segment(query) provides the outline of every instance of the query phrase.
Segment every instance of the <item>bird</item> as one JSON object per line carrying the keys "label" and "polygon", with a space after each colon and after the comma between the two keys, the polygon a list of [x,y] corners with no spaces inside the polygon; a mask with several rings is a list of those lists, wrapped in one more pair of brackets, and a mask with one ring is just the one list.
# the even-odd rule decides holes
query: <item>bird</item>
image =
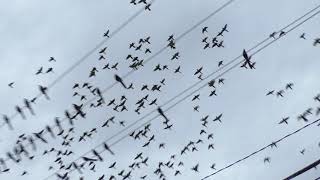
{"label": "bird", "polygon": [[207,25],[206,27],[203,27],[202,30],[203,35],[204,33],[209,31],[207,31],[208,29]]}
{"label": "bird", "polygon": [[114,168],[115,168],[116,162],[112,163],[108,168],[111,168],[109,169]]}
{"label": "bird", "polygon": [[3,119],[4,121],[8,126],[10,130],[13,130],[13,127],[9,118],[7,115],[3,115]]}
{"label": "bird", "polygon": [[43,69],[43,67],[40,67],[35,74],[36,75],[38,75],[42,73]]}
{"label": "bird", "polygon": [[313,46],[318,46],[316,45],[320,44],[320,38],[316,38],[314,41]]}
{"label": "bird", "polygon": [[204,43],[209,43],[207,41],[208,37],[206,37],[202,39],[203,44]]}
{"label": "bird", "polygon": [[15,82],[11,82],[7,85],[11,88],[15,88],[13,86]]}
{"label": "bird", "polygon": [[24,97],[24,102],[25,106],[30,112],[32,115],[36,115],[35,114],[31,106],[31,104],[29,100],[25,98]]}
{"label": "bird", "polygon": [[213,163],[210,168],[214,170],[217,170],[215,168],[216,164],[214,163]]}
{"label": "bird", "polygon": [[126,89],[128,89],[126,85],[124,83],[121,77],[116,74],[115,73],[114,77],[117,82],[121,83],[122,86]]}
{"label": "bird", "polygon": [[22,108],[17,105],[16,104],[15,109],[20,115],[21,115],[22,119],[26,119],[26,117],[22,109]]}
{"label": "bird", "polygon": [[145,6],[145,10],[147,10],[151,11],[151,7],[150,9],[151,3],[150,3]]}
{"label": "bird", "polygon": [[302,114],[298,116],[298,120],[302,120],[301,119],[305,121],[306,122],[308,122],[309,121],[306,116],[306,114]]}
{"label": "bird", "polygon": [[247,68],[247,64],[248,65],[250,69],[255,69],[254,64],[255,66],[255,62],[252,62],[251,59],[252,56],[250,56],[248,55],[246,50],[244,48],[242,55],[244,58],[244,63],[240,66],[246,68]]}
{"label": "bird", "polygon": [[40,85],[38,86],[41,93],[45,96],[47,100],[51,100],[50,99],[47,93],[48,88]]}
{"label": "bird", "polygon": [[282,90],[281,90],[277,92],[277,97],[280,97],[278,96],[283,97],[283,95],[284,91]]}
{"label": "bird", "polygon": [[50,57],[48,61],[51,62],[56,62],[56,59],[54,57]]}
{"label": "bird", "polygon": [[49,67],[45,73],[48,73],[53,72],[53,68],[51,66],[50,69]]}
{"label": "bird", "polygon": [[157,110],[160,115],[167,121],[169,121],[169,120],[166,116],[161,108],[162,107],[158,107]]}
{"label": "bird", "polygon": [[284,124],[282,123],[288,124],[288,121],[289,117],[284,117],[286,118],[282,118],[282,120],[277,124]]}
{"label": "bird", "polygon": [[104,149],[108,151],[111,155],[115,155],[115,154],[105,142],[103,145]]}
{"label": "bird", "polygon": [[200,164],[196,164],[195,166],[190,169],[194,171],[196,172],[200,172],[198,171],[199,165]]}
{"label": "bird", "polygon": [[105,52],[107,48],[108,47],[106,47],[102,48],[99,52],[99,54],[105,54]]}
{"label": "bird", "polygon": [[198,105],[193,107],[194,111],[200,112],[199,111],[200,106]]}
{"label": "bird", "polygon": [[286,32],[282,30],[281,32],[280,30],[279,37],[281,37],[287,34],[286,33]]}
{"label": "bird", "polygon": [[313,99],[316,101],[320,102],[320,94],[316,95]]}
{"label": "bird", "polygon": [[286,90],[288,89],[292,89],[290,90],[294,89],[291,87],[295,84],[291,83],[288,83],[286,86]]}
{"label": "bird", "polygon": [[37,133],[33,133],[35,137],[36,137],[42,141],[43,142],[47,144],[48,143],[47,140],[45,140],[42,136],[42,135],[44,131],[43,129],[42,131],[41,131]]}
{"label": "bird", "polygon": [[219,121],[221,124],[221,121],[222,123],[221,118],[223,114],[222,113],[217,116],[216,117],[213,121]]}
{"label": "bird", "polygon": [[301,39],[307,39],[305,37],[305,33],[302,33],[300,36]]}
{"label": "bird", "polygon": [[275,90],[270,90],[272,91],[267,92],[266,96],[273,95],[274,91]]}
{"label": "bird", "polygon": [[202,71],[203,67],[199,67],[201,68],[197,69],[195,73],[194,74],[194,75],[201,74],[202,74]]}
{"label": "bird", "polygon": [[131,4],[137,5],[136,0],[131,0],[130,3]]}
{"label": "bird", "polygon": [[175,70],[174,73],[181,73],[180,68],[182,67],[178,66]]}
{"label": "bird", "polygon": [[108,30],[104,33],[103,37],[105,37],[109,38],[109,34],[110,30]]}
{"label": "bird", "polygon": [[93,155],[97,157],[99,161],[101,161],[102,163],[103,159],[98,152],[94,149],[92,151]]}
{"label": "bird", "polygon": [[265,157],[263,161],[265,162],[263,163],[270,163],[270,157]]}

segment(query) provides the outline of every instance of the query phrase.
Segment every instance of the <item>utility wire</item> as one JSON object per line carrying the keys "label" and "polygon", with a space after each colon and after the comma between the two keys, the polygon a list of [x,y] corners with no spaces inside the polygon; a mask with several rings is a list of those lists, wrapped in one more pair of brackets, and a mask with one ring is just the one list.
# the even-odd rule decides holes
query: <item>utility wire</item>
{"label": "utility wire", "polygon": [[[110,34],[108,38],[104,39],[101,41],[93,48],[86,53],[78,60],[66,70],[61,74],[53,81],[48,85],[48,89],[50,89],[52,88],[66,76],[72,72],[75,68],[81,64],[86,60],[87,60],[90,55],[91,55],[100,48],[100,47],[111,39],[123,29],[131,22],[136,18],[143,12],[145,11],[145,6],[139,10],[131,16],[117,28],[112,32]],[[11,120],[18,116],[19,113],[15,112],[17,113],[15,113],[9,117]],[[41,94],[40,92],[36,97],[37,99],[44,95],[42,93]],[[7,124],[5,123],[3,123],[0,127],[1,128]],[[151,3],[152,4],[157,0],[151,0],[150,4]],[[24,108],[26,107],[21,107]]]}
{"label": "utility wire", "polygon": [[[166,102],[162,106],[166,105],[174,100],[192,88],[202,82],[200,81],[199,81],[194,84]],[[208,78],[218,72],[222,69],[238,59],[242,57],[242,55],[240,55],[229,62],[217,70],[206,76],[203,80],[209,79]],[[131,127],[140,121],[144,119],[148,116],[157,111],[155,110],[152,111],[140,118],[136,121],[130,125],[125,128],[124,127],[124,131]],[[241,61],[227,70],[228,71],[229,71],[234,68],[241,64],[244,60]],[[195,92],[205,87],[207,85],[204,85],[189,95],[190,96]],[[301,17],[297,18],[300,19],[301,19],[306,16],[306,14],[310,14],[310,11]],[[275,39],[270,43],[266,46],[268,46],[280,38],[276,38],[278,39]],[[65,118],[60,122],[63,122],[67,120],[67,118]],[[301,25],[304,23],[300,23],[299,25],[294,28],[294,29]],[[88,101],[90,102],[92,101],[96,98],[93,98]],[[252,48],[247,51],[249,52],[254,49]],[[53,125],[52,128],[56,127],[56,125]],[[44,130],[44,134],[49,132],[45,131]],[[10,159],[8,158],[4,160],[6,161]],[[31,144],[27,144],[26,147],[30,145]],[[312,9],[311,11],[313,11],[316,9]],[[320,5],[316,7],[319,8],[320,6]],[[297,20],[293,21],[296,22],[297,22]],[[285,26],[288,27],[289,27],[289,25]],[[294,23],[290,23],[291,25]],[[317,15],[319,13],[318,11]],[[313,14],[312,18],[314,16]],[[223,75],[218,76],[219,77]],[[259,51],[262,49],[258,50]],[[35,141],[37,140],[36,138]],[[309,17],[308,19],[310,19]],[[256,47],[255,45],[254,47]],[[265,48],[264,46],[263,48]]]}
{"label": "utility wire", "polygon": [[[202,19],[197,23],[182,34],[176,39],[178,40],[182,38],[187,35],[187,34],[193,30],[202,23],[212,17],[219,12],[225,8],[231,3],[236,0],[231,0],[221,6],[216,10],[210,13],[209,15]],[[145,61],[148,62],[150,61],[162,52],[167,48],[167,46],[161,49],[156,53],[152,56]],[[84,107],[91,103],[93,101],[97,99],[97,97],[93,97],[83,104]],[[115,85],[118,83],[116,82],[111,86],[110,86],[103,90],[103,94],[105,93]],[[62,123],[68,120],[67,118],[63,118],[61,121],[61,123]],[[53,128],[57,127],[57,125],[55,124],[50,127]],[[49,132],[45,131],[42,133],[45,134]],[[26,147],[30,146],[32,144],[27,144]],[[130,75],[128,74],[127,74],[126,77]],[[154,112],[154,111],[150,113],[148,114],[150,114]],[[9,160],[9,158],[5,159],[8,160]],[[130,72],[133,73],[133,71]],[[35,141],[37,140],[36,138]]]}
{"label": "utility wire", "polygon": [[[115,137],[132,127],[140,121],[151,114],[157,110],[153,110],[141,118],[132,123],[128,126],[119,132],[107,139],[102,143],[94,147],[93,149],[96,149],[100,147],[105,143],[106,143]],[[164,112],[166,112],[185,100],[196,92],[203,88],[207,86],[207,82],[205,84],[190,93],[169,107],[164,110]],[[264,147],[257,151],[242,159],[237,161],[226,167],[221,169],[214,173],[215,174],[240,162],[264,150],[272,144],[270,144],[265,147]],[[320,119],[308,124],[294,132],[289,134],[278,140],[272,143],[277,143],[308,127],[309,126],[320,121]],[[298,24],[287,31],[286,30],[286,34],[290,33],[291,32],[315,16],[320,13],[320,11],[319,11],[314,14]],[[242,59],[241,61],[232,66],[228,69],[217,76],[213,79],[216,79],[220,77],[235,68],[239,66],[239,65],[246,60]],[[278,37],[266,45],[251,54],[252,56],[260,52],[278,40],[282,37]],[[158,113],[157,115],[152,118],[136,128],[133,131],[137,130],[156,119],[156,118],[160,116]],[[127,134],[126,134],[116,141],[109,146],[111,147],[115,145],[124,139],[129,135]],[[92,151],[90,150],[79,157],[75,160],[73,162],[77,161],[77,160],[81,159],[81,157],[86,155],[90,153]],[[162,105],[163,106],[167,104],[180,95],[178,95],[171,99],[167,102]],[[52,174],[46,178],[44,179],[48,179],[51,177],[55,175],[55,173],[57,173],[60,171],[56,171],[56,172]],[[208,78],[214,74],[215,73],[210,74],[204,78],[204,80]],[[214,175],[210,175],[202,179],[205,179]],[[195,86],[192,85],[192,86],[187,89],[190,89]],[[74,171],[75,170],[71,170],[70,172]],[[186,92],[187,90],[183,91]],[[105,150],[101,151],[104,152]],[[179,93],[182,94],[184,93]]]}
{"label": "utility wire", "polygon": [[272,144],[275,144],[280,142],[299,132],[316,123],[320,121],[320,119],[318,119],[314,121],[291,133],[286,135],[274,142],[263,147],[258,150],[257,150],[246,156],[232,163],[227,166],[224,167],[209,175],[208,175],[201,179],[202,180],[208,179],[208,178],[213,176],[217,174],[222,171],[232,167],[233,166],[255,155],[263,151],[269,147],[271,147]]}
{"label": "utility wire", "polygon": [[320,163],[320,159],[316,161],[311,164],[310,164],[302,169],[291,175],[284,179],[282,180],[290,180],[308,171],[313,168],[316,168]]}

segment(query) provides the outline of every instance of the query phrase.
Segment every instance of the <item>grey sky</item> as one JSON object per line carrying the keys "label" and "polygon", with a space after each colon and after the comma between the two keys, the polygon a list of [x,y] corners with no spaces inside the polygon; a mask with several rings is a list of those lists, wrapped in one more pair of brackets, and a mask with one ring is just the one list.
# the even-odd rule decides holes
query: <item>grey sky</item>
{"label": "grey sky", "polygon": [[[217,97],[207,98],[211,90],[207,87],[200,91],[200,101],[191,102],[192,96],[166,113],[174,124],[173,131],[163,131],[162,118],[157,118],[151,126],[157,140],[148,148],[142,148],[144,141],[133,141],[130,137],[111,148],[117,153],[115,157],[103,153],[106,162],[97,163],[97,173],[85,172],[85,179],[96,179],[104,173],[108,175],[116,174],[131,163],[136,154],[141,152],[150,157],[149,166],[133,173],[133,180],[147,173],[150,179],[156,179],[153,173],[159,161],[168,161],[171,154],[179,154],[182,148],[191,140],[195,141],[206,136],[200,136],[201,125],[200,119],[209,114],[211,119],[223,112],[222,124],[210,121],[207,131],[214,134],[214,150],[207,151],[207,142],[198,146],[199,152],[189,153],[176,161],[183,160],[182,176],[173,176],[174,171],[166,171],[167,179],[199,179],[213,172],[209,166],[216,162],[216,169],[221,168],[235,161],[306,124],[296,117],[306,109],[318,105],[312,98],[319,92],[320,86],[317,79],[319,75],[319,47],[312,46],[313,40],[319,36],[319,17],[316,17],[252,58],[257,61],[256,70],[251,70],[236,68],[224,76],[226,80],[224,85],[217,88]],[[49,1],[31,0],[27,2],[18,0],[3,1],[0,10],[0,69],[2,73],[0,77],[1,113],[11,115],[16,104],[22,104],[22,98],[31,98],[38,93],[37,84],[47,85],[99,42],[107,29],[113,30],[142,7],[129,5],[129,1],[99,0],[94,2],[86,1]],[[220,60],[227,62],[240,54],[244,48],[248,49],[267,37],[272,32],[278,30],[317,5],[318,1],[312,0],[307,1],[273,0],[269,1],[238,0],[204,23],[177,43],[177,50],[182,55],[178,61],[170,61],[170,57],[176,51],[166,50],[124,81],[135,83],[135,91],[126,91],[118,84],[104,95],[106,99],[118,98],[124,94],[128,97],[128,103],[132,105],[147,93],[138,91],[143,84],[155,84],[165,77],[166,83],[161,93],[151,92],[149,99],[157,98],[160,105],[199,80],[193,74],[196,69],[203,66],[204,76],[216,69]],[[30,133],[40,130],[47,124],[52,124],[54,116],[62,117],[65,109],[70,109],[75,100],[71,88],[76,81],[80,83],[88,81],[103,89],[114,82],[113,76],[115,72],[122,75],[129,71],[125,57],[134,51],[128,50],[129,43],[151,35],[151,51],[155,52],[166,45],[168,36],[174,33],[176,37],[227,1],[197,0],[184,1],[180,0],[158,0],[151,6],[152,12],[144,12],[107,43],[107,60],[111,65],[119,61],[119,71],[100,70],[96,78],[88,79],[89,70],[94,66],[101,68],[107,63],[98,61],[98,53],[95,53],[48,92],[52,100],[48,101],[42,97],[34,107],[37,115],[33,117],[27,112],[28,119],[24,121],[19,117],[13,120],[15,131],[10,131],[6,128],[1,129],[0,156],[4,157],[6,152],[12,149],[15,139],[22,133]],[[319,158],[319,141],[318,126],[313,126],[279,144],[278,148],[268,149],[257,155],[218,174],[210,179],[255,180],[281,179],[285,177]],[[72,149],[76,154],[64,161],[68,163],[120,130],[120,125],[116,124],[109,128],[100,129],[101,125],[107,118],[116,115],[117,122],[123,120],[128,124],[140,118],[134,111],[134,106],[129,106],[129,112],[117,113],[106,107],[90,110],[87,117],[76,122],[76,137],[80,136],[82,132],[98,126],[98,133],[84,143],[73,143]],[[43,150],[58,146],[61,142],[48,137],[50,145],[40,144],[34,161],[24,161],[19,166],[10,162],[11,173],[0,175],[2,179],[42,179],[55,172],[47,170],[55,156],[42,157]],[[226,48],[203,50],[201,28],[208,25],[209,36],[213,36],[227,23],[230,32],[223,36]],[[290,82],[294,83],[294,91],[286,91],[283,98],[265,97],[267,90],[281,90]],[[40,66],[54,66],[54,74],[38,76],[33,75]],[[320,175],[319,170],[312,170],[296,179],[314,179]],[[153,68],[158,64],[169,64],[169,71],[154,73]],[[290,116],[289,125],[277,125],[281,118]],[[200,163],[200,173],[193,173],[189,168]],[[140,114],[144,115],[157,107],[148,105]],[[106,168],[114,161],[118,162],[117,169],[112,171]],[[158,144],[166,141],[166,149],[158,151]],[[182,74],[174,74],[173,69],[180,65]],[[55,56],[57,63],[48,63],[49,56]],[[264,164],[263,159],[268,156],[272,159],[270,164]],[[7,83],[15,81],[15,89],[8,88]],[[200,113],[192,111],[195,104],[200,106]],[[26,176],[19,176],[25,168],[30,174]],[[79,174],[73,172],[70,179],[78,179]],[[298,39],[305,31],[307,40]],[[305,156],[298,153],[305,148]],[[143,59],[148,58],[141,53]]]}

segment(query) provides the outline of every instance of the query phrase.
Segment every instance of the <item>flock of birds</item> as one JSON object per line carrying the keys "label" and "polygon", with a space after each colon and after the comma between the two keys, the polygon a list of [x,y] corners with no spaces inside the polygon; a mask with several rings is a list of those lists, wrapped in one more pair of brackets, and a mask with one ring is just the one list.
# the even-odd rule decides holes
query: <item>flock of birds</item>
{"label": "flock of birds", "polygon": [[[71,88],[73,92],[72,97],[79,103],[72,103],[72,109],[65,110],[63,119],[69,123],[69,128],[63,126],[61,118],[55,118],[53,126],[48,125],[42,130],[29,135],[22,134],[15,140],[16,144],[12,151],[6,153],[6,159],[0,157],[0,166],[1,172],[10,173],[10,167],[6,161],[10,160],[18,164],[24,159],[32,160],[36,157],[35,152],[39,149],[37,141],[46,144],[50,143],[49,135],[52,139],[59,140],[61,147],[52,147],[43,151],[40,156],[45,157],[54,154],[56,157],[48,168],[48,172],[53,172],[58,179],[70,179],[70,171],[77,171],[80,175],[86,170],[96,172],[96,165],[100,162],[106,162],[101,153],[106,151],[113,155],[117,155],[107,143],[102,143],[101,152],[96,149],[92,149],[89,154],[83,156],[77,161],[66,163],[64,159],[76,154],[72,149],[74,143],[84,143],[97,136],[99,131],[107,128],[111,128],[117,125],[121,128],[126,128],[128,123],[125,119],[118,119],[116,115],[108,117],[105,121],[95,127],[76,134],[75,121],[86,118],[91,109],[102,107],[107,108],[116,113],[131,111],[139,115],[149,107],[154,107],[162,118],[163,131],[168,131],[174,129],[174,124],[159,105],[158,99],[167,85],[166,76],[149,84],[136,84],[132,82],[127,82],[116,73],[122,64],[118,62],[112,63],[107,60],[108,48],[104,47],[99,50],[97,59],[103,65],[91,67],[88,72],[88,79],[93,79],[103,71],[112,71],[114,75],[114,81],[120,84],[125,91],[139,91],[145,95],[138,97],[135,102],[130,104],[127,96],[123,94],[119,97],[108,99],[103,95],[103,91],[92,83],[86,82],[75,82]],[[216,114],[213,118],[209,115],[203,116],[199,121],[200,128],[199,136],[187,142],[178,152],[171,155],[154,166],[153,174],[162,180],[168,179],[168,175],[179,176],[188,170],[196,173],[200,171],[201,163],[195,163],[190,167],[185,167],[184,156],[204,148],[210,151],[215,149],[213,134],[207,129],[210,123],[222,123],[224,113]],[[180,60],[180,53],[176,45],[176,37],[172,34],[166,40],[170,55],[168,64],[159,63],[152,67],[154,73],[166,71],[164,74],[191,75],[199,81],[203,81],[204,67],[197,67],[192,74],[184,72]],[[144,167],[150,166],[149,162],[152,157],[147,156],[144,152],[137,152],[136,156],[127,160],[128,166],[123,168],[119,167],[117,161],[108,164],[108,169],[112,170],[113,174],[102,174],[97,180],[107,179],[111,180],[122,179],[138,179],[133,174]],[[129,53],[123,61],[128,69],[136,71],[143,67],[146,56],[152,53],[152,38],[148,36],[139,38],[128,45]],[[224,48],[225,46],[223,38],[229,31],[227,23],[213,37],[209,33],[209,26],[201,29],[203,49],[208,50],[212,48]],[[150,122],[143,127],[130,132],[128,137],[141,144],[141,148],[148,148],[157,141],[156,135],[152,130]],[[30,99],[23,99],[23,105],[16,105],[15,110],[23,119],[27,119],[26,110],[35,115],[34,105],[37,101],[37,97]],[[207,85],[211,92],[206,97],[218,96],[217,89],[225,83],[224,77],[209,81]],[[252,56],[244,49],[242,53],[244,61],[239,67],[252,70],[256,68],[256,62],[252,60]],[[286,92],[294,90],[294,84],[290,82],[283,89],[267,91],[266,96],[284,97]],[[320,107],[307,109],[298,116],[298,120],[309,121],[309,115],[320,115]],[[34,72],[37,76],[55,72],[54,68],[42,66]],[[144,0],[131,0],[131,4],[136,5],[143,4],[146,10],[150,10],[151,4]],[[39,85],[39,92],[49,100],[48,87]],[[14,130],[10,116],[3,115],[3,121],[10,129]],[[269,37],[276,38],[286,35],[285,31],[271,33]],[[199,92],[190,99],[195,103],[203,96]],[[166,142],[158,142],[157,146],[160,151],[167,147]],[[288,124],[290,117],[284,117],[278,124]],[[200,104],[195,104],[192,111],[200,112]],[[320,43],[320,38],[316,38],[312,44],[317,47]],[[103,34],[103,38],[110,38],[110,29]],[[151,179],[149,174],[145,173],[139,179]],[[262,162],[271,163],[271,157],[265,157]],[[216,164],[212,163],[209,167],[212,171],[216,171]],[[53,56],[47,60],[51,63],[58,62]],[[217,67],[224,67],[224,62],[219,60]],[[11,88],[15,88],[15,82],[11,82],[7,85]],[[315,101],[320,102],[320,94],[314,97]],[[306,40],[306,34],[302,33],[299,38]],[[30,173],[24,170],[20,176],[25,176]],[[89,109],[85,109],[88,100],[94,98],[88,105]],[[299,152],[305,155],[305,148]],[[271,147],[276,147],[277,143],[272,143]],[[85,179],[81,175],[80,179]]]}

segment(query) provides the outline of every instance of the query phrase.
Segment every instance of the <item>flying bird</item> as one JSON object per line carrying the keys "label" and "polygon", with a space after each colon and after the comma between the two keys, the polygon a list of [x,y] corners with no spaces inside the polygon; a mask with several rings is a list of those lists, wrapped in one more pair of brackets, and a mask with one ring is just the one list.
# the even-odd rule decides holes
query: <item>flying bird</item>
{"label": "flying bird", "polygon": [[52,62],[56,62],[56,59],[53,57],[49,57],[51,58],[47,61],[51,62],[54,61]]}
{"label": "flying bird", "polygon": [[14,83],[15,82],[12,82],[7,85],[11,88],[15,88],[13,87]]}
{"label": "flying bird", "polygon": [[300,35],[301,40],[302,39],[307,39],[305,37],[305,33],[304,33]]}
{"label": "flying bird", "polygon": [[109,38],[109,34],[110,30],[108,30],[104,33],[103,37],[105,37]]}
{"label": "flying bird", "polygon": [[275,90],[270,90],[272,91],[267,92],[266,96],[273,95],[274,91]]}
{"label": "flying bird", "polygon": [[45,96],[47,100],[51,100],[50,99],[47,93],[48,88],[43,86],[39,85],[39,89],[41,93]]}
{"label": "flying bird", "polygon": [[205,32],[209,32],[207,31],[208,29],[208,27],[203,27],[202,30],[203,35]]}
{"label": "flying bird", "polygon": [[282,120],[277,124],[284,124],[282,123],[288,124],[289,117],[284,117],[286,118],[282,118]]}
{"label": "flying bird", "polygon": [[318,46],[316,45],[320,44],[320,38],[316,38],[314,41],[313,46]]}

